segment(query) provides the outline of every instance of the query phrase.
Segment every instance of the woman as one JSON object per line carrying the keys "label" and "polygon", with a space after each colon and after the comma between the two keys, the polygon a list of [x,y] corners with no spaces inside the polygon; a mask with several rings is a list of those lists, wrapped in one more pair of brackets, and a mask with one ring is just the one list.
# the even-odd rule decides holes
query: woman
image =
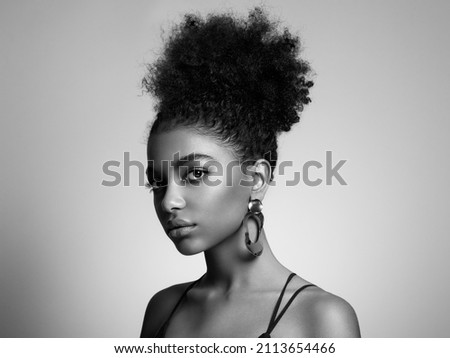
{"label": "woman", "polygon": [[276,24],[270,21],[261,9],[250,11],[248,19],[238,19],[231,15],[211,15],[204,19],[194,15],[186,15],[184,21],[174,29],[159,60],[151,67],[142,84],[157,98],[157,116],[148,138],[148,181],[154,195],[154,205],[162,226],[181,254],[191,255],[203,252],[207,267],[206,273],[197,280],[169,287],[159,292],[149,301],[140,337],[360,337],[356,313],[346,301],[311,284],[279,263],[271,251],[263,226],[262,203],[275,169],[277,158],[277,133],[290,130],[291,125],[299,121],[299,114],[309,100],[309,65],[298,57],[300,49],[299,39],[286,30],[280,32]]}

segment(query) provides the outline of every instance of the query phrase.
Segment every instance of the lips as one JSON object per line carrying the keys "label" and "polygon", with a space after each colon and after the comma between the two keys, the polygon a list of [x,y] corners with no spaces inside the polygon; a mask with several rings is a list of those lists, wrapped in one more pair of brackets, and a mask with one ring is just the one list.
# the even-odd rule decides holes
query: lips
{"label": "lips", "polygon": [[168,231],[179,228],[183,227],[195,225],[187,221],[180,219],[174,219],[168,221],[166,227]]}
{"label": "lips", "polygon": [[196,225],[191,223],[187,221],[178,219],[179,220],[171,220],[166,224],[167,234],[173,239],[178,239],[183,237],[189,234],[195,229]]}
{"label": "lips", "polygon": [[168,234],[172,239],[181,239],[184,237],[188,236],[196,227],[195,225],[190,225],[192,226],[186,226],[175,228],[169,231]]}

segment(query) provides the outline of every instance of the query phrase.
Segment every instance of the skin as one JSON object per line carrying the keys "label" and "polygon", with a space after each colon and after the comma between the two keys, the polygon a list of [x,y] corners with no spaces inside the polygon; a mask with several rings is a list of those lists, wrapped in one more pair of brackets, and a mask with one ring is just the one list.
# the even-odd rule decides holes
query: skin
{"label": "skin", "polygon": [[[233,168],[231,185],[212,163],[220,163],[223,168],[237,159],[234,151],[207,134],[202,134],[191,128],[183,127],[155,134],[150,138],[147,152],[149,163],[149,181],[154,177],[162,179],[160,186],[153,190],[155,210],[163,227],[179,252],[185,255],[191,255],[203,252],[207,268],[206,274],[189,293],[172,318],[165,337],[257,337],[266,330],[274,307],[283,286],[291,271],[278,262],[271,250],[263,228],[259,240],[264,248],[262,255],[255,258],[248,251],[244,242],[244,230],[242,223],[250,199],[263,200],[268,188],[270,164],[261,158],[244,174],[238,165]],[[353,308],[344,300],[317,287],[309,287],[299,294],[271,333],[271,337],[360,337],[359,325]],[[145,314],[141,337],[154,337],[171,312],[174,306],[190,282],[168,287],[159,292],[150,300]],[[205,154],[214,159],[201,159],[196,163],[183,163],[183,168],[162,164],[173,160],[176,152],[181,157],[196,153]],[[180,219],[195,225],[187,235],[174,237],[168,230],[168,221]],[[288,285],[281,306],[285,305],[292,293],[309,282],[296,275]],[[254,222],[249,220],[249,236],[255,238],[256,228]],[[207,185],[216,180],[221,180],[217,185]]]}

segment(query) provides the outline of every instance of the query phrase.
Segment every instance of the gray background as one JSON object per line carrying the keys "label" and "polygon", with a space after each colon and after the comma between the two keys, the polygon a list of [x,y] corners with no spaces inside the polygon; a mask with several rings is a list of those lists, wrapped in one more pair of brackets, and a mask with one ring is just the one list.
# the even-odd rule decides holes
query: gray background
{"label": "gray background", "polygon": [[[147,301],[157,291],[172,284],[197,278],[204,269],[202,256],[182,257],[164,234],[153,211],[152,198],[138,183],[136,167],[130,186],[104,187],[102,165],[106,160],[122,160],[124,151],[131,152],[131,158],[145,162],[145,138],[148,121],[153,118],[152,101],[141,93],[139,85],[147,62],[153,60],[161,47],[161,32],[188,10],[201,11],[234,9],[241,14],[260,2],[252,1],[2,1],[0,5],[1,231],[0,266],[0,337],[137,337]],[[445,1],[294,1],[265,1],[268,11],[304,38],[304,57],[310,61],[316,73],[312,104],[304,112],[302,122],[280,140],[280,160],[292,160],[297,171],[308,159],[324,162],[327,149],[333,151],[334,158],[348,160],[340,172],[349,185],[308,187],[303,184],[288,188],[281,184],[271,189],[265,201],[266,231],[276,255],[287,267],[329,291],[344,297],[356,308],[364,337],[450,337],[449,190],[449,130],[450,76],[449,3]],[[323,178],[322,170],[313,173]]]}

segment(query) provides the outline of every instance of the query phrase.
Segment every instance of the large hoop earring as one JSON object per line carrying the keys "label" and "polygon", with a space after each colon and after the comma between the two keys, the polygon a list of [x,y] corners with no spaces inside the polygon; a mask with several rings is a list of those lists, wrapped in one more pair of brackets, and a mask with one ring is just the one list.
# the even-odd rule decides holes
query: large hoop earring
{"label": "large hoop earring", "polygon": [[[264,223],[264,217],[262,213],[262,209],[263,207],[262,202],[258,199],[254,199],[249,202],[248,211],[243,220],[243,224],[245,229],[245,243],[248,250],[252,255],[256,257],[261,255],[263,251],[263,247],[259,240],[260,233]],[[252,242],[249,236],[248,223],[248,219],[253,219],[257,225],[257,234],[255,240]]]}

